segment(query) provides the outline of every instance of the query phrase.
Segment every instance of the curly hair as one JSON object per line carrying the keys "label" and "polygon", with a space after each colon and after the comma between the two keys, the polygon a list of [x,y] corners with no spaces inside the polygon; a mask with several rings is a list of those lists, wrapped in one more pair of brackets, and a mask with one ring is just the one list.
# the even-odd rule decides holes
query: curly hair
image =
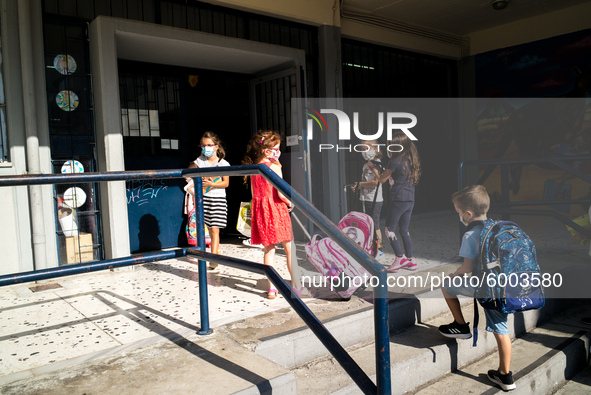
{"label": "curly hair", "polygon": [[281,136],[277,131],[264,130],[260,130],[254,134],[247,146],[247,150],[242,161],[242,164],[256,164],[262,161],[265,157],[264,150],[272,148],[281,142]]}
{"label": "curly hair", "polygon": [[[246,165],[251,164],[258,164],[266,157],[264,150],[272,148],[281,142],[281,137],[280,132],[268,130],[258,130],[252,137],[247,146],[247,149],[242,161],[242,164]],[[246,183],[248,177],[244,176],[244,182]]]}

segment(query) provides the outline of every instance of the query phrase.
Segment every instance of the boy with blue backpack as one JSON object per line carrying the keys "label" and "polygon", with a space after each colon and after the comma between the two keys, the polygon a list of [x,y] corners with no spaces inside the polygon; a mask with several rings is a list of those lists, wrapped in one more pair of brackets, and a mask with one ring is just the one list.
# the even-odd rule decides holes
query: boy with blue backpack
{"label": "boy with blue backpack", "polygon": [[[541,307],[544,302],[541,285],[530,286],[530,281],[540,276],[533,243],[517,225],[506,221],[497,221],[486,218],[490,205],[490,199],[484,185],[473,185],[453,194],[452,201],[461,221],[468,228],[463,236],[459,254],[463,259],[463,263],[444,284],[442,291],[448,306],[454,318],[454,322],[439,327],[439,332],[448,338],[467,339],[472,337],[469,324],[465,321],[458,298],[459,295],[477,298],[479,303],[483,306],[486,318],[486,329],[494,335],[498,347],[499,357],[499,367],[495,370],[489,370],[487,375],[489,380],[499,385],[503,390],[508,391],[516,388],[510,369],[511,357],[511,341],[507,324],[507,314]],[[475,299],[474,346],[477,338],[478,312]],[[528,279],[523,287],[515,280],[510,288],[507,279],[517,280],[521,278]],[[502,283],[502,287],[496,286]]]}

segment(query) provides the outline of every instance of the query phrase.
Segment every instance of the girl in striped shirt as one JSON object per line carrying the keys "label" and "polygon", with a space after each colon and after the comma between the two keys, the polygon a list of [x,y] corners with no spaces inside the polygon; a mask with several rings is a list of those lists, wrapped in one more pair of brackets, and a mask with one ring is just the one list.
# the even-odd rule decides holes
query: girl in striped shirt
{"label": "girl in striped shirt", "polygon": [[[215,254],[219,254],[219,229],[226,227],[227,221],[227,205],[225,188],[229,185],[229,176],[212,176],[208,177],[203,177],[204,219],[205,224],[208,228],[209,234],[211,238],[211,253]],[[222,142],[214,132],[206,131],[202,137],[200,142],[201,148],[201,154],[195,161],[191,162],[189,168],[204,168],[230,166],[230,164],[224,159],[225,153]],[[216,268],[217,264],[209,263],[210,270]]]}

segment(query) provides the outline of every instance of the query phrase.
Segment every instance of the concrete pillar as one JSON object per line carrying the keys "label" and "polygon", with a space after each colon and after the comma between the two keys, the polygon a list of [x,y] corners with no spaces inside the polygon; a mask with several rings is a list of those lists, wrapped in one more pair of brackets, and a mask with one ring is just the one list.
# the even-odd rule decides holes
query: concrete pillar
{"label": "concrete pillar", "polygon": [[[89,40],[95,116],[95,130],[98,158],[98,171],[125,171],[124,162],[123,142],[120,117],[119,82],[118,74],[115,29],[110,25],[116,22],[99,17],[90,24],[89,31]],[[105,255],[105,259],[112,259],[130,255],[130,249],[126,193],[125,181],[112,182],[101,183],[100,187],[101,205],[101,217],[103,225],[103,235]]]}
{"label": "concrete pillar", "polygon": [[[341,35],[339,27],[323,25],[319,28],[318,37],[320,58],[319,63],[319,83],[322,108],[342,108],[342,72],[341,49]],[[344,165],[344,153],[332,150],[322,152],[320,161],[322,173],[317,175],[322,178],[322,185],[316,184],[316,188],[320,188],[321,193],[315,196],[322,196],[322,200],[314,203],[334,222],[338,222],[347,210],[345,196],[343,188],[345,182]],[[337,133],[322,133],[321,138],[321,144],[328,144],[339,145]],[[338,130],[335,117],[327,117],[328,129],[334,131]]]}
{"label": "concrete pillar", "polygon": [[[18,0],[19,39],[21,70],[21,79],[23,95],[24,128],[26,139],[26,156],[27,170],[31,174],[51,173],[51,168],[49,148],[48,120],[46,102],[44,57],[43,50],[42,17],[41,3]],[[55,238],[55,224],[53,212],[53,186],[29,186],[29,199],[31,218],[32,241],[34,258],[34,269],[38,270],[57,266],[57,244]]]}

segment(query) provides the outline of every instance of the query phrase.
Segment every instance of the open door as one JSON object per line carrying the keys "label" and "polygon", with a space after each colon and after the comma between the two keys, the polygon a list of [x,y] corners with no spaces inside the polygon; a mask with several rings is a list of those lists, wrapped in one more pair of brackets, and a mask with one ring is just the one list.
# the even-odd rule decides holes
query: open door
{"label": "open door", "polygon": [[[305,89],[302,83],[305,79],[303,70],[296,66],[283,71],[261,75],[251,81],[252,128],[253,132],[261,129],[276,130],[284,134],[285,138],[281,145],[282,154],[280,159],[283,169],[283,177],[291,186],[309,201],[311,195],[309,173],[309,157],[308,142],[302,119],[300,119],[301,109],[295,107],[303,100],[291,100],[305,97]],[[300,261],[306,260],[303,248],[298,251],[295,240],[301,241],[308,242],[312,224],[305,218],[298,219],[296,211],[292,215],[292,224],[293,234],[295,239],[291,244],[292,262],[292,287],[297,290],[302,290],[301,278],[303,273]]]}
{"label": "open door", "polygon": [[[283,177],[293,188],[310,201],[311,192],[309,146],[303,121],[298,114],[302,114],[301,109],[293,107],[303,100],[291,100],[305,97],[305,76],[301,67],[296,66],[291,68],[277,72],[261,75],[251,81],[251,100],[253,119],[252,131],[263,129],[276,130],[284,133],[285,139],[282,143],[282,155],[280,161],[283,167]],[[301,219],[306,230],[300,228],[299,224],[293,224],[295,237],[299,240],[306,240],[305,236],[307,232],[311,232],[311,223],[304,218]]]}
{"label": "open door", "polygon": [[303,90],[302,86],[303,74],[300,67],[294,67],[278,72],[259,76],[251,81],[251,100],[253,119],[252,131],[263,129],[276,130],[285,135],[285,139],[282,143],[282,155],[280,161],[283,167],[283,177],[292,187],[309,200],[310,193],[309,170],[309,159],[307,141],[304,135],[305,131],[296,114],[301,113],[292,107],[292,98],[303,98]]}

